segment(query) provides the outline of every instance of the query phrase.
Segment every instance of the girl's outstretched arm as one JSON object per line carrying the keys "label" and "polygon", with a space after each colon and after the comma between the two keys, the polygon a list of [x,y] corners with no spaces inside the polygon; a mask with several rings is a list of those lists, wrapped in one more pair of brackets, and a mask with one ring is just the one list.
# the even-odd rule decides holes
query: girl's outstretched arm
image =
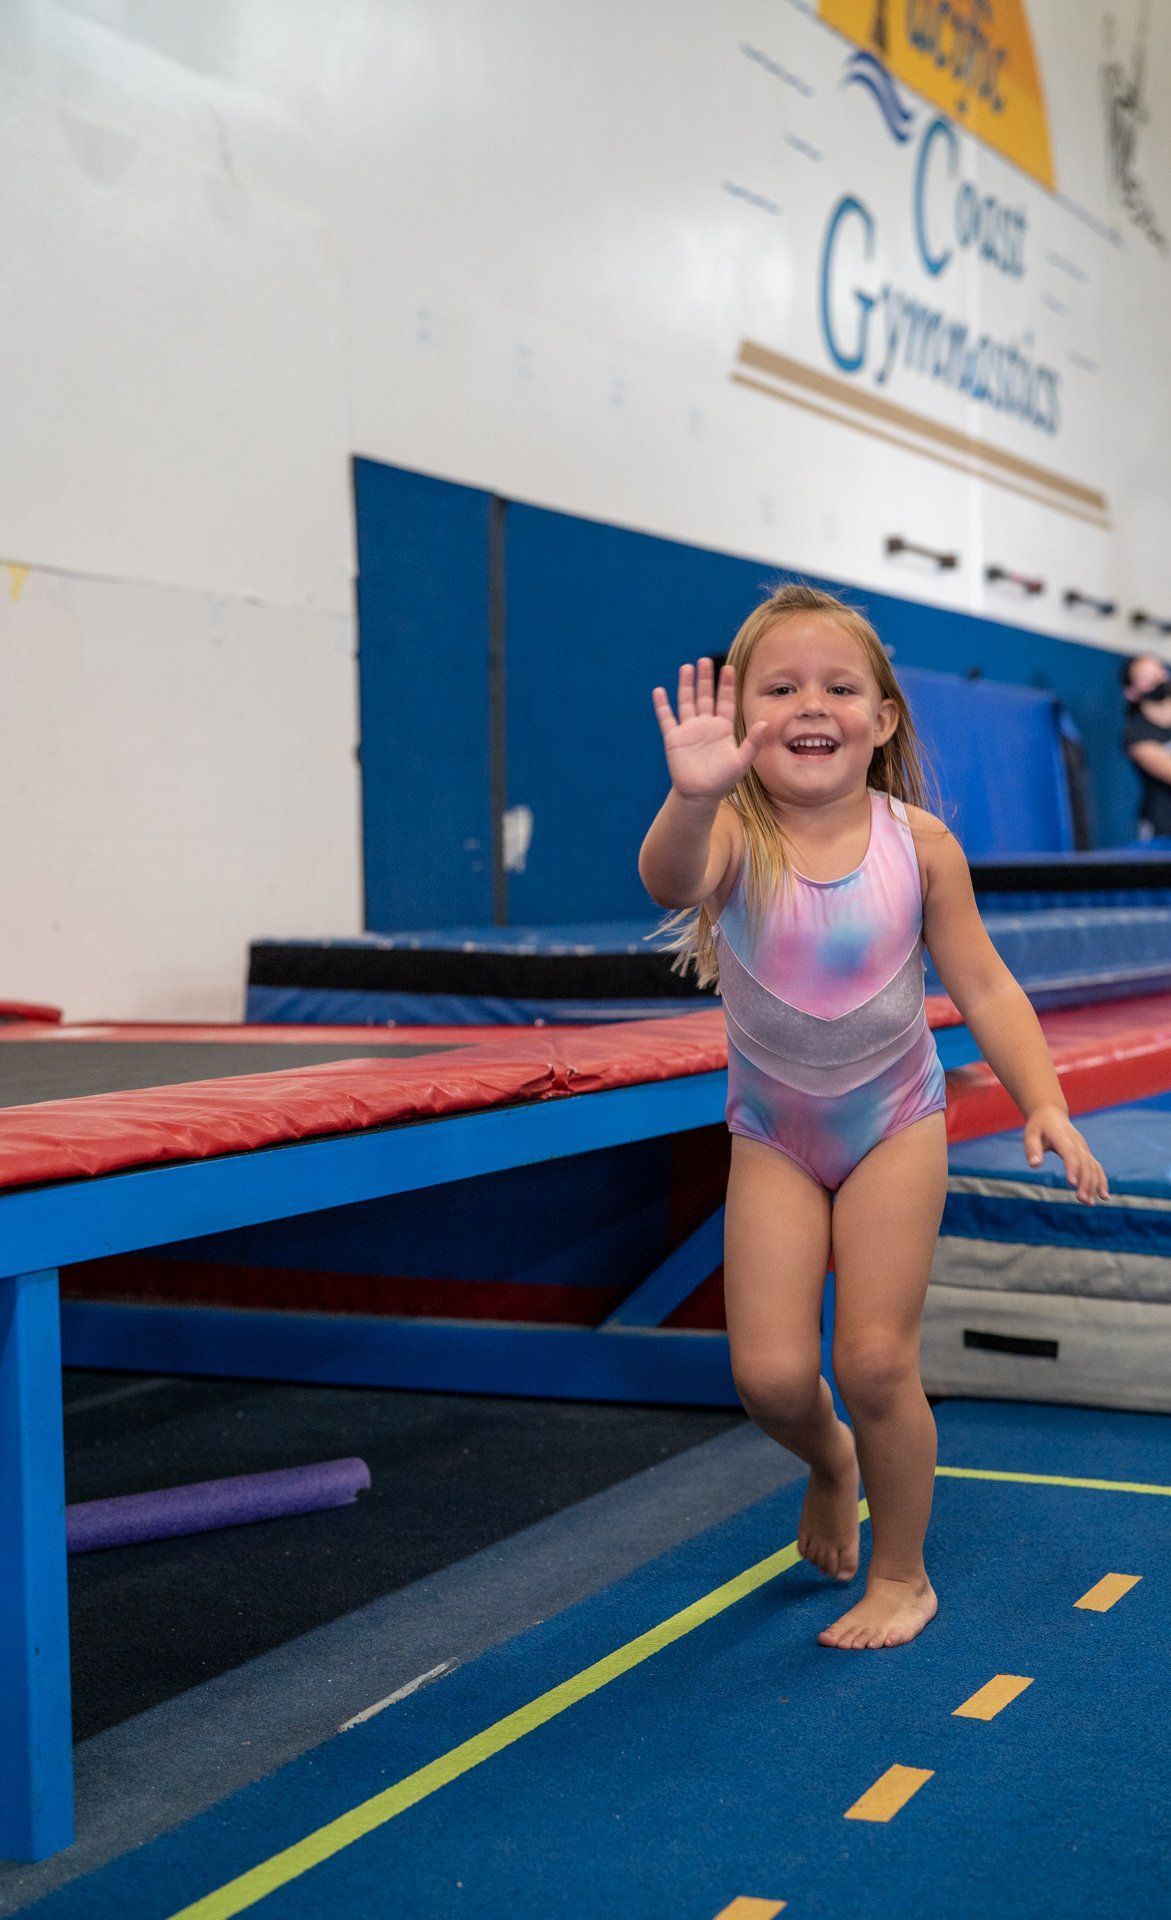
{"label": "girl's outstretched arm", "polygon": [[1024,1148],[1029,1165],[1038,1166],[1047,1148],[1057,1152],[1079,1200],[1091,1204],[1109,1193],[1105,1172],[1069,1118],[1068,1107],[1038,1019],[1024,991],[996,951],[979,916],[967,862],[956,838],[946,830],[931,837],[925,851],[927,882],[924,903],[924,939],[945,988],[979,1045],[981,1052],[1025,1117]]}
{"label": "girl's outstretched arm", "polygon": [[742,744],[735,741],[735,675],[728,665],[721,671],[718,696],[713,688],[713,660],[704,657],[695,671],[687,662],[679,670],[677,722],[664,688],[654,688],[653,701],[664,744],[672,790],[644,839],[638,862],[641,881],[658,904],[675,909],[693,906],[713,892],[725,874],[732,847],[732,837],[722,821],[717,824],[721,800],[752,763],[768,728],[764,720],[754,724]]}

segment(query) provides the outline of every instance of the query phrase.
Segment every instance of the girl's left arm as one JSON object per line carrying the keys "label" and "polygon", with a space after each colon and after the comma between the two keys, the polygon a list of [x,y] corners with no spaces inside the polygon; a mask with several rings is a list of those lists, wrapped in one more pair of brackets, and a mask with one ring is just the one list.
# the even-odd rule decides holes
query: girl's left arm
{"label": "girl's left arm", "polygon": [[956,838],[939,824],[924,845],[926,880],[923,915],[924,938],[942,982],[988,1062],[1025,1117],[1024,1148],[1029,1165],[1038,1166],[1046,1149],[1057,1152],[1079,1200],[1091,1204],[1109,1193],[1105,1172],[1069,1118],[1068,1107],[1038,1019],[1025,993],[995,949],[979,916],[966,859]]}

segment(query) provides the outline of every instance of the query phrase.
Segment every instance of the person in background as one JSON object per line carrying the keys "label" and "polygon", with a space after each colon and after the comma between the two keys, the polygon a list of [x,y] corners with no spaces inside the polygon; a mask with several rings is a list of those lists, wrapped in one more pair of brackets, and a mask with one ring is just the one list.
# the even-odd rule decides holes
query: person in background
{"label": "person in background", "polygon": [[1138,769],[1142,783],[1135,837],[1143,843],[1171,840],[1171,667],[1156,655],[1148,654],[1130,658],[1123,665],[1122,682],[1129,709],[1122,734],[1123,749]]}

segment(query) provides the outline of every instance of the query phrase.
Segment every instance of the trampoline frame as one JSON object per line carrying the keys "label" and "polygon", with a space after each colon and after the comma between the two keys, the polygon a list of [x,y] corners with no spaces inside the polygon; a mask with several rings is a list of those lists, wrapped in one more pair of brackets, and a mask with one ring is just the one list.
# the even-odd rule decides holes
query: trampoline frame
{"label": "trampoline frame", "polygon": [[59,1303],[58,1270],[61,1265],[144,1249],[719,1123],[724,1117],[727,1072],[720,1070],[171,1165],[0,1193],[0,1721],[0,1859],[34,1862],[68,1846],[74,1838],[61,1365],[242,1376],[567,1396],[710,1404],[735,1404],[724,1332],[663,1329],[659,1322],[713,1270],[720,1216],[713,1216],[598,1329],[491,1325],[337,1316]]}
{"label": "trampoline frame", "polygon": [[[587,1396],[734,1405],[726,1333],[662,1327],[662,1322],[712,1271],[721,1220],[716,1212],[597,1329],[74,1303],[59,1311],[60,1266],[140,1250],[721,1123],[728,1079],[724,1068],[253,1149],[247,1152],[0,1192],[0,1714],[8,1739],[0,1745],[0,1858],[38,1860],[70,1844],[73,1835],[61,1362],[90,1366],[501,1392]],[[1154,1008],[1114,1054],[1096,1034],[1054,1056],[1071,1113],[1171,1090],[1171,1022]],[[1016,1125],[1011,1100],[986,1069],[967,1068],[956,1077],[963,1114],[949,1112],[949,1137],[970,1138]],[[827,1283],[822,1355],[832,1315],[832,1286]]]}

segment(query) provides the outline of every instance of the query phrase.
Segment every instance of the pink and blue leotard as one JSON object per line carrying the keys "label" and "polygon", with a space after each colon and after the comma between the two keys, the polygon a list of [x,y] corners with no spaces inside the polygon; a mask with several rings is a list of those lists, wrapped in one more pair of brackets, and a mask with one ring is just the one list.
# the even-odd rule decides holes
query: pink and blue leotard
{"label": "pink and blue leotard", "polygon": [[797,874],[758,919],[750,920],[744,893],[744,862],[715,929],[729,1055],[726,1118],[729,1130],[763,1142],[790,1158],[832,1192],[879,1141],[946,1105],[945,1078],[925,1015],[921,878],[905,807],[895,797],[871,788],[871,834],[866,856],[853,873],[822,883]]}

